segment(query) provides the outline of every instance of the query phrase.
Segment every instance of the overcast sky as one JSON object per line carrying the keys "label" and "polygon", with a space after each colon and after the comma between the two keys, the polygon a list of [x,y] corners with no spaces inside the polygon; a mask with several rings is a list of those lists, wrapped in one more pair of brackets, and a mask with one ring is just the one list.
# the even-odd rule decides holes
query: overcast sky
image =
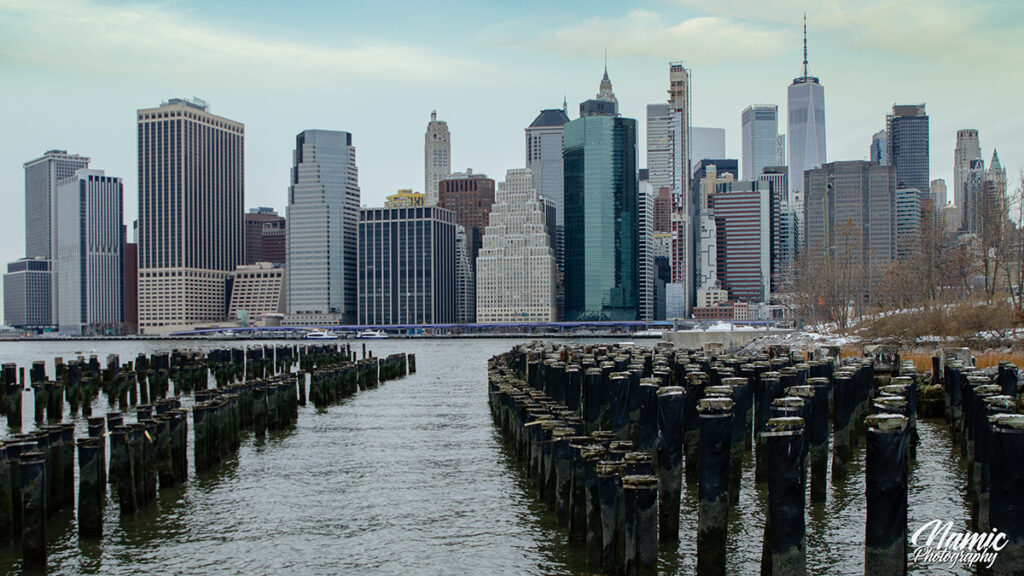
{"label": "overcast sky", "polygon": [[0,262],[24,256],[24,163],[54,148],[92,157],[92,167],[125,179],[125,224],[136,218],[137,192],[136,111],[172,97],[202,97],[215,113],[246,124],[246,207],[271,206],[283,213],[295,134],[309,128],[347,130],[354,135],[363,205],[378,205],[398,188],[423,189],[423,136],[432,108],[450,125],[454,170],[471,168],[501,181],[507,169],[524,166],[524,129],[542,108],[560,107],[564,95],[575,118],[579,102],[596,95],[607,47],[609,74],[623,114],[641,121],[641,164],[645,105],[667,99],[668,61],[680,60],[693,70],[693,125],[726,128],[728,156],[740,156],[740,112],[751,103],[777,104],[784,119],[786,88],[801,69],[801,14],[808,9],[810,70],[825,86],[828,161],[866,159],[872,134],[881,129],[893,103],[926,103],[931,122],[931,177],[950,180],[956,129],[977,127],[986,164],[996,146],[1014,188],[1024,157],[1024,117],[1019,106],[1024,89],[1024,3],[1014,0],[822,0],[815,2],[749,0],[541,1],[494,2],[454,0],[405,3],[319,0],[167,0],[143,3],[124,0],[0,0],[0,185],[8,215],[0,232]]}

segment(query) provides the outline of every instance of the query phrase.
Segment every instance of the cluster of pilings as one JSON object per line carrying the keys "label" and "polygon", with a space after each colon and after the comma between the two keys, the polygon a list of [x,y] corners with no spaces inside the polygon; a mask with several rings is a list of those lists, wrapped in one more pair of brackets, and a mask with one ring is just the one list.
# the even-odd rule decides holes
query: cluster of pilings
{"label": "cluster of pilings", "polygon": [[932,357],[933,375],[932,384],[944,391],[945,416],[955,441],[959,447],[961,460],[967,468],[967,494],[971,509],[972,528],[979,533],[994,531],[1006,533],[1009,539],[992,569],[994,574],[1024,574],[1024,499],[1021,488],[1024,472],[1021,462],[1024,455],[1024,416],[1018,413],[1019,384],[1017,367],[1009,362],[1000,362],[998,366],[982,370],[975,367],[975,361],[968,348],[945,348]]}
{"label": "cluster of pilings", "polygon": [[[318,408],[325,408],[336,403],[360,390],[371,389],[386,381],[402,377],[409,373],[415,372],[415,355],[400,353],[391,355],[383,359],[367,357],[349,362],[343,361],[339,363],[334,359],[326,357],[327,364],[320,364],[321,368],[314,369],[310,376],[309,397],[314,406]],[[305,401],[304,389],[300,387],[301,398]]]}
{"label": "cluster of pilings", "polygon": [[[733,356],[705,350],[677,350],[665,342],[648,349],[607,345],[573,346],[533,343],[492,359],[489,364],[489,397],[492,414],[541,497],[567,526],[570,538],[585,541],[589,566],[608,574],[639,574],[654,566],[658,542],[679,539],[681,489],[684,482],[698,488],[697,570],[699,574],[724,574],[728,519],[738,501],[743,460],[755,458],[755,482],[766,483],[769,494],[761,574],[805,574],[805,494],[809,493],[812,505],[825,502],[827,482],[846,483],[851,461],[861,446],[865,451],[865,571],[871,574],[903,574],[907,565],[908,471],[916,456],[918,398],[923,377],[891,347],[870,347],[863,358],[838,359],[838,347],[821,347],[811,359],[778,345],[757,356]],[[1010,404],[1006,398],[989,402],[981,382],[948,370],[946,378],[970,387],[962,414],[978,414]],[[1016,370],[1005,365],[996,377],[1007,389],[1016,387]],[[992,429],[1013,429],[1018,417],[995,416]],[[990,485],[994,466],[978,465],[979,486]],[[994,454],[994,443],[983,443],[974,453]],[[1024,457],[1024,442],[1019,452],[1005,461],[1014,463]],[[1024,535],[1008,534],[1013,542],[1024,543]],[[1007,441],[999,446],[1008,451],[1017,446]],[[830,436],[832,470],[828,469]]]}
{"label": "cluster of pilings", "polygon": [[[294,425],[310,384],[307,370],[294,371],[300,363],[308,368],[315,381],[319,374],[350,371],[359,387],[368,388],[414,371],[415,356],[396,353],[382,360],[365,356],[359,361],[350,345],[322,344],[313,345],[218,349],[208,353],[179,350],[140,356],[121,365],[118,355],[110,355],[102,367],[96,355],[69,360],[55,358],[55,380],[48,379],[45,361],[33,362],[26,381],[24,369],[8,363],[0,366],[4,395],[0,410],[6,417],[11,436],[0,442],[0,543],[20,542],[26,567],[46,566],[46,521],[61,511],[75,509],[75,450],[78,454],[77,518],[80,538],[101,537],[108,485],[122,516],[155,504],[160,490],[186,483],[190,471],[188,411],[193,413],[193,462],[197,473],[208,470],[238,450],[244,433],[251,431],[257,436]],[[34,403],[34,430],[22,434],[23,390],[31,390]],[[107,396],[105,416],[93,416],[93,404],[102,394]],[[75,440],[76,418],[84,419],[87,435]],[[182,396],[194,395],[194,402],[182,406]],[[134,413],[134,421],[124,419]]]}
{"label": "cluster of pilings", "polygon": [[[136,422],[126,424],[121,413],[113,412],[107,414],[107,425],[110,442],[110,462],[108,478],[122,515],[129,514],[156,502],[158,490],[181,484],[188,478],[187,438],[188,434],[187,411],[181,409],[180,402],[175,399],[163,399],[152,405],[139,405],[136,410]],[[97,467],[102,478],[103,462],[103,453],[101,449],[94,458],[98,461]],[[90,420],[90,436],[93,436],[93,422]],[[80,458],[80,469],[86,462]],[[102,442],[96,448],[102,449]],[[101,525],[97,532],[103,531]]]}

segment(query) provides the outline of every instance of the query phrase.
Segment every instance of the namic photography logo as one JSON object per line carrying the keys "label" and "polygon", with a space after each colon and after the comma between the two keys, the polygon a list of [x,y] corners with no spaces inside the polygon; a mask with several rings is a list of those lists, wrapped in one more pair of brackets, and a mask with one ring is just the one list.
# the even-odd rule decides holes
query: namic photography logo
{"label": "namic photography logo", "polygon": [[911,546],[910,555],[915,564],[947,564],[951,567],[958,565],[974,565],[991,568],[999,553],[1008,543],[1008,535],[994,528],[989,532],[955,531],[953,522],[936,519],[926,523],[913,532],[910,541]]}

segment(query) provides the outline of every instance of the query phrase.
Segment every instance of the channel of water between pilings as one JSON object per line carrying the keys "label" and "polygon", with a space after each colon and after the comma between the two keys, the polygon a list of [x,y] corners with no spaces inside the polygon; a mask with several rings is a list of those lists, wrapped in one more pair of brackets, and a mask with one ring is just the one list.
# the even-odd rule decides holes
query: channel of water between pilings
{"label": "channel of water between pilings", "polygon": [[[917,457],[918,417],[945,417],[970,478],[971,524],[954,530],[973,529],[985,537],[976,547],[992,553],[993,536],[1002,533],[1005,540],[992,567],[992,574],[1024,574],[1024,493],[1018,482],[1024,472],[1024,415],[1017,415],[1017,367],[1002,362],[997,370],[976,370],[968,350],[939,350],[932,375],[918,374],[911,363],[900,363],[898,350],[879,346],[861,358],[837,359],[837,347],[823,347],[812,360],[778,346],[751,358],[674,348],[661,342],[652,349],[608,345],[568,346],[539,342],[519,346],[489,361],[489,402],[494,420],[535,495],[551,509],[585,559],[588,573],[642,574],[656,571],[657,554],[644,556],[636,551],[658,549],[658,541],[690,541],[698,575],[726,573],[727,520],[738,513],[736,471],[739,464],[755,458],[756,485],[766,484],[765,527],[760,564],[762,574],[807,574],[805,524],[809,506],[822,506],[829,484],[844,491],[850,483],[850,463],[863,453],[862,561],[865,574],[905,574],[908,566],[908,475]],[[680,493],[687,484],[698,491],[697,506],[680,510]],[[698,516],[696,533],[679,533],[680,514]],[[630,462],[650,462],[639,470]]]}
{"label": "channel of water between pilings", "polygon": [[96,540],[104,534],[104,509],[111,500],[124,518],[155,505],[160,491],[186,483],[192,469],[197,475],[212,470],[238,450],[243,436],[251,433],[258,437],[293,426],[307,399],[320,411],[356,393],[415,372],[415,355],[401,353],[377,359],[363,347],[362,359],[350,345],[319,344],[218,349],[204,353],[178,350],[141,356],[122,364],[117,355],[109,355],[103,367],[96,356],[54,360],[55,372],[50,380],[44,360],[32,362],[26,381],[24,368],[7,362],[0,371],[4,394],[0,414],[6,416],[9,435],[0,441],[0,547],[20,549],[23,569],[45,569],[47,564],[47,524],[63,512],[77,515],[78,540]]}

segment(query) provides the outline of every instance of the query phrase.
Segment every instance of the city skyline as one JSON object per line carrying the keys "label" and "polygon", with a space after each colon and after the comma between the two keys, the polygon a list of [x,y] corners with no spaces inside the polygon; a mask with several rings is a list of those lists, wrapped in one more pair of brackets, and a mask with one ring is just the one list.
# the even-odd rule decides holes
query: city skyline
{"label": "city skyline", "polygon": [[[294,133],[311,128],[349,131],[360,141],[360,177],[364,206],[378,206],[399,188],[417,188],[422,180],[422,133],[431,109],[448,122],[452,135],[452,165],[498,175],[522,164],[522,132],[539,110],[589,98],[607,46],[609,73],[615,82],[622,116],[643,121],[647,104],[666,102],[664,67],[668,61],[682,60],[693,72],[693,125],[726,128],[727,158],[741,158],[740,111],[752,103],[778,104],[783,115],[787,84],[802,72],[801,5],[764,8],[739,1],[706,11],[685,0],[629,10],[597,3],[588,17],[580,20],[569,6],[550,7],[544,23],[527,11],[499,5],[466,6],[451,25],[473,18],[485,24],[459,42],[435,38],[415,45],[409,34],[422,8],[385,18],[371,7],[346,7],[346,14],[368,25],[349,41],[311,42],[295,21],[268,7],[253,7],[243,24],[231,17],[235,3],[146,5],[81,1],[69,3],[0,1],[0,69],[14,81],[0,120],[7,130],[0,144],[0,182],[17,213],[23,212],[23,163],[53,148],[84,156],[125,179],[125,225],[136,217],[138,187],[133,112],[169,98],[197,95],[210,101],[213,113],[247,124],[245,208],[268,205],[284,213]],[[953,2],[903,5],[883,19],[878,1],[855,6],[817,7],[808,15],[809,71],[827,86],[828,160],[865,160],[872,134],[885,127],[885,116],[896,102],[926,102],[931,120],[931,177],[953,182],[953,150],[957,128],[979,129],[983,158],[999,148],[1013,191],[1024,150],[1014,139],[1022,121],[1001,119],[990,111],[1011,98],[1018,80],[995,70],[1011,70],[1020,57],[1003,50],[998,41],[1019,28],[1021,8],[972,3],[970,12]],[[285,71],[311,83],[302,106],[290,106],[290,94],[273,76]],[[22,257],[23,221],[15,219],[3,230],[8,263]],[[900,23],[902,36],[922,32],[917,43],[896,42],[884,34],[914,9],[930,27],[926,36],[918,21]],[[56,105],[54,88],[72,79],[83,86],[74,107]],[[420,105],[409,106],[396,81],[418,90]],[[961,85],[986,84],[965,106]],[[118,33],[95,34],[86,27],[100,23]],[[951,65],[962,70],[955,85],[944,72]],[[646,165],[646,149],[641,143],[637,165]],[[326,15],[339,8],[312,3]],[[333,82],[324,77],[325,70],[341,79]]]}

